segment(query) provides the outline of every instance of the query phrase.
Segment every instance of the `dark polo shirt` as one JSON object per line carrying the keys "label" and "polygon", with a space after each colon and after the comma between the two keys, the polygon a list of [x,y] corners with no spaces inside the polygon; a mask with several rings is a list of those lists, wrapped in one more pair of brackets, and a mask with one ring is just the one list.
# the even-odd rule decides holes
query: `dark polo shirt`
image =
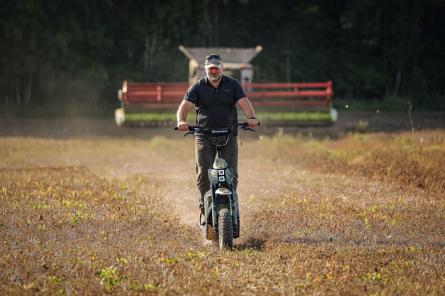
{"label": "dark polo shirt", "polygon": [[[196,105],[196,124],[201,127],[206,128],[224,128],[231,127],[238,122],[236,104],[236,102],[241,98],[246,96],[239,82],[235,79],[229,76],[223,75],[218,88],[214,88],[205,76],[192,85],[185,94],[184,99]],[[237,134],[237,128],[234,132]]]}

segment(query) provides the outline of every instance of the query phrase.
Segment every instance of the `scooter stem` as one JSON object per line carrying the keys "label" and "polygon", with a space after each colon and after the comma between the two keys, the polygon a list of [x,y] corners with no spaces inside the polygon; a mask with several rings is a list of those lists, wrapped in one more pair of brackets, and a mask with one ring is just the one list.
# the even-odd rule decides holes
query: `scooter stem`
{"label": "scooter stem", "polygon": [[221,151],[222,151],[222,147],[216,147],[217,151],[217,156],[218,158],[222,158]]}

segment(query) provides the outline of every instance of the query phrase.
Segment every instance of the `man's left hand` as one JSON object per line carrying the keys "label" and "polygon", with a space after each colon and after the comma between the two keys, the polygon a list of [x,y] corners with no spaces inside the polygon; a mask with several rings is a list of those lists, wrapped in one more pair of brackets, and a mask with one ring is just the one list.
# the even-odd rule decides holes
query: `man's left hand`
{"label": "man's left hand", "polygon": [[257,120],[255,119],[248,119],[247,122],[249,127],[252,128],[256,127],[258,124],[257,125]]}

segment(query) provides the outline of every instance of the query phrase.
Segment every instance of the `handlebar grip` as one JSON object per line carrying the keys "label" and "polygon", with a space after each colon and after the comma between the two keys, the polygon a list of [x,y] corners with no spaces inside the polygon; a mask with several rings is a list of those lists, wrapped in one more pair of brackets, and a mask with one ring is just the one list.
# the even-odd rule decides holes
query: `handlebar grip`
{"label": "handlebar grip", "polygon": [[174,130],[179,130],[177,126],[176,127],[175,125]]}

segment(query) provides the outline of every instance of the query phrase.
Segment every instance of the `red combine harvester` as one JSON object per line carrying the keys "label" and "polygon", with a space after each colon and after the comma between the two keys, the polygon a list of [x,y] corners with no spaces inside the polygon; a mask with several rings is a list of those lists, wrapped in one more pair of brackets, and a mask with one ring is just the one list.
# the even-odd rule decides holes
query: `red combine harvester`
{"label": "red combine harvester", "polygon": [[182,47],[178,48],[189,58],[189,83],[132,82],[124,81],[122,87],[117,94],[122,106],[115,113],[115,119],[118,126],[127,125],[155,125],[170,124],[176,120],[175,112],[190,84],[194,82],[204,75],[204,67],[202,63],[206,55],[213,53],[219,53],[223,57],[224,65],[224,73],[240,80],[247,95],[256,109],[259,121],[278,124],[309,125],[330,125],[336,121],[337,113],[332,107],[333,90],[331,81],[323,82],[297,83],[252,83],[253,75],[253,68],[250,61],[263,49],[259,46],[252,48],[186,48]]}

